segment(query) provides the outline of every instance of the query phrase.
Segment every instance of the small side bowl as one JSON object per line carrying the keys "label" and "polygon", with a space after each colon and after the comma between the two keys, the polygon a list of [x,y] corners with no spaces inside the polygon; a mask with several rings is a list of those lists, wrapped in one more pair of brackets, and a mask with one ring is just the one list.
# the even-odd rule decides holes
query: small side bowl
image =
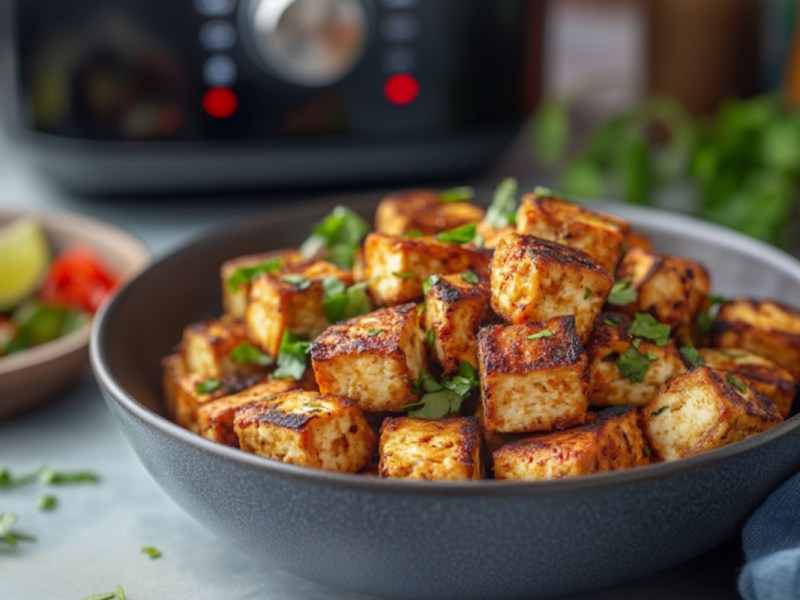
{"label": "small side bowl", "polygon": [[[92,322],[77,330],[48,343],[5,357],[0,357],[0,418],[6,418],[51,399],[78,376],[87,362],[89,342]],[[74,244],[81,244],[92,248],[108,267],[124,282],[140,271],[149,262],[149,253],[142,243],[125,231],[102,221],[73,213],[53,212],[30,213],[26,211],[0,210],[0,227],[22,216],[32,217],[42,226],[54,255]]]}

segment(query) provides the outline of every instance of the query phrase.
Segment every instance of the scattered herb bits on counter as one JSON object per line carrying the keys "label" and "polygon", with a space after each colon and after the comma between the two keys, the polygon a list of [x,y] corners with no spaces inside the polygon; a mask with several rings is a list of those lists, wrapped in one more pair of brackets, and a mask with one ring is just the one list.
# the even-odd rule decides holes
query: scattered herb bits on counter
{"label": "scattered herb bits on counter", "polygon": [[[204,437],[263,457],[309,467],[388,478],[447,479],[551,479],[643,466],[660,460],[673,460],[729,444],[774,426],[790,414],[800,372],[789,364],[800,327],[800,311],[774,301],[716,297],[702,256],[682,257],[663,254],[625,221],[564,200],[544,187],[519,196],[517,182],[509,177],[499,185],[486,212],[476,204],[472,187],[390,193],[377,207],[373,232],[360,216],[342,206],[320,221],[302,247],[228,259],[221,267],[224,313],[214,326],[187,323],[181,345],[162,363],[165,403],[173,420]],[[238,340],[229,354],[221,349],[225,338]],[[229,299],[233,282],[239,297]]]}

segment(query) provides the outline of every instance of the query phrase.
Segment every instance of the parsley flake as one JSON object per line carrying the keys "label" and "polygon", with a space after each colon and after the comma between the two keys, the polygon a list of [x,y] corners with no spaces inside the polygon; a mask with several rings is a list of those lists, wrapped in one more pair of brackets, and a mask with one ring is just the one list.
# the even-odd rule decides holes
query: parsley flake
{"label": "parsley flake", "polygon": [[348,208],[338,206],[328,215],[314,227],[311,235],[301,246],[300,251],[305,257],[310,258],[320,255],[327,260],[343,268],[351,268],[354,262],[356,251],[370,229],[369,224],[357,214]]}
{"label": "parsley flake", "polygon": [[738,391],[743,394],[747,392],[747,386],[740,380],[731,373],[728,373],[726,379],[727,377],[728,382],[732,384]]}
{"label": "parsley flake", "polygon": [[685,362],[694,367],[702,366],[705,362],[695,346],[690,343],[681,346],[679,351]]}
{"label": "parsley flake", "polygon": [[268,366],[274,364],[274,358],[248,342],[241,342],[230,352],[230,356],[237,364],[253,364],[261,366]]}
{"label": "parsley flake", "polygon": [[218,379],[212,378],[196,384],[195,389],[195,393],[200,394],[207,394],[212,393],[220,388],[222,384]]}
{"label": "parsley flake", "polygon": [[527,340],[535,340],[543,338],[548,338],[553,336],[554,332],[550,329],[545,329],[535,333],[527,336]]}
{"label": "parsley flake", "polygon": [[459,411],[463,402],[479,384],[478,373],[468,361],[461,361],[458,374],[443,378],[440,383],[428,374],[423,372],[415,383],[416,387],[415,393],[419,393],[420,386],[426,392],[419,401],[402,407],[409,410],[408,416],[415,418],[430,419],[438,419]]}
{"label": "parsley flake", "polygon": [[632,283],[630,279],[615,280],[607,300],[609,304],[620,306],[628,305],[637,300],[637,291],[632,287]]}
{"label": "parsley flake", "polygon": [[422,290],[424,295],[426,295],[432,286],[436,284],[440,279],[440,275],[435,274],[428,277],[422,284]]}
{"label": "parsley flake", "polygon": [[428,346],[432,346],[434,344],[435,340],[435,331],[432,327],[426,332],[426,336],[425,341]]}
{"label": "parsley flake", "polygon": [[298,291],[303,291],[307,289],[311,286],[313,282],[302,275],[298,274],[288,274],[280,277],[281,280],[292,285],[296,287]]}
{"label": "parsley flake", "polygon": [[58,501],[56,496],[51,494],[46,494],[41,496],[40,496],[37,502],[37,508],[41,511],[49,511],[54,509],[57,505]]}
{"label": "parsley flake", "polygon": [[647,313],[636,313],[632,324],[629,329],[629,334],[633,336],[654,341],[658,347],[663,347],[669,340],[670,326],[659,322],[651,315]]}
{"label": "parsley flake", "polygon": [[585,287],[584,292],[584,296],[583,296],[585,300],[590,298],[592,296],[593,292],[594,291],[587,287]]}
{"label": "parsley flake", "polygon": [[651,415],[649,416],[653,417],[657,416],[668,410],[669,406],[670,405],[663,405],[649,414]]}
{"label": "parsley flake", "polygon": [[412,279],[417,277],[416,273],[412,271],[405,271],[401,272],[393,272],[392,275],[400,279]]}
{"label": "parsley flake", "polygon": [[706,299],[706,306],[698,313],[697,320],[697,328],[699,333],[704,334],[708,334],[711,330],[719,310],[719,306],[727,300],[720,296],[708,296]]}
{"label": "parsley flake", "polygon": [[15,513],[0,513],[0,543],[5,543],[14,548],[21,541],[32,542],[36,541],[35,536],[20,532],[12,529],[12,526],[17,522],[18,518]]}
{"label": "parsley flake", "polygon": [[443,190],[439,192],[439,201],[443,203],[453,203],[469,201],[473,199],[475,195],[475,192],[473,188],[468,186],[461,186]]}
{"label": "parsley flake", "polygon": [[144,546],[139,550],[143,553],[147,554],[150,558],[152,560],[160,558],[162,554],[156,547],[152,546]]}
{"label": "parsley flake", "polygon": [[465,244],[474,240],[477,233],[477,225],[474,223],[469,223],[450,230],[439,233],[436,237],[437,240],[448,243]]}
{"label": "parsley flake", "polygon": [[270,273],[274,273],[280,270],[282,266],[282,262],[279,257],[250,266],[246,266],[236,269],[228,278],[226,283],[230,292],[237,292],[241,286],[251,282],[260,275]]}
{"label": "parsley flake", "polygon": [[297,336],[287,329],[283,335],[279,349],[277,361],[277,368],[272,377],[275,379],[286,379],[291,378],[299,381],[304,376],[307,366],[307,354],[312,343],[299,336]]}
{"label": "parsley flake", "polygon": [[382,328],[379,328],[375,329],[368,329],[367,332],[367,336],[370,337],[375,337],[382,333],[384,331],[386,331]]}
{"label": "parsley flake", "polygon": [[87,471],[63,472],[57,471],[51,467],[47,466],[41,468],[39,478],[42,483],[53,485],[78,484],[87,483],[95,483],[99,482],[99,476],[93,472]]}
{"label": "parsley flake", "polygon": [[479,276],[472,271],[468,271],[462,274],[461,274],[460,278],[464,281],[473,285],[479,283]]}
{"label": "parsley flake", "polygon": [[556,194],[550,189],[542,186],[536,186],[533,191],[535,195],[541,198],[555,198]]}
{"label": "parsley flake", "polygon": [[494,193],[492,203],[488,208],[486,213],[485,220],[493,227],[500,228],[515,224],[516,220],[518,181],[514,178],[509,177],[501,181]]}
{"label": "parsley flake", "polygon": [[348,287],[340,280],[334,277],[326,277],[323,281],[323,302],[322,307],[328,321],[334,323],[363,314],[371,312],[373,307],[367,291],[367,282],[358,283]]}
{"label": "parsley flake", "polygon": [[628,378],[630,382],[635,383],[643,381],[648,372],[651,360],[649,356],[642,355],[635,347],[632,346],[618,357],[615,362],[622,376]]}

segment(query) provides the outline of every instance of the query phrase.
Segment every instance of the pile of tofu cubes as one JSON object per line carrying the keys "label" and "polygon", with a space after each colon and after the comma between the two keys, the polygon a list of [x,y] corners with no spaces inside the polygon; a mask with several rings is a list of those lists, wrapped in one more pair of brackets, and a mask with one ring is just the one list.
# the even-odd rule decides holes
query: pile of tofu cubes
{"label": "pile of tofu cubes", "polygon": [[[525,195],[503,222],[469,201],[445,201],[437,190],[412,190],[387,196],[376,209],[375,230],[366,236],[351,270],[292,249],[234,258],[221,266],[224,316],[186,326],[178,351],[163,360],[166,405],[174,421],[206,438],[279,461],[316,468],[388,478],[439,479],[553,479],[674,460],[723,446],[775,426],[790,414],[800,375],[800,313],[775,301],[741,298],[724,300],[711,296],[711,277],[696,256],[691,259],[658,253],[646,237],[618,218],[597,213],[543,191]],[[480,376],[477,388],[457,409],[432,419],[409,415],[409,407],[424,405],[427,392],[421,381],[455,377],[465,364]],[[325,286],[331,282],[365,287],[373,310],[339,322],[329,323],[324,310]],[[308,340],[308,365],[289,377],[272,375],[286,338]],[[467,242],[441,235],[473,223],[476,235]],[[248,273],[238,286],[229,285],[233,274]]]}

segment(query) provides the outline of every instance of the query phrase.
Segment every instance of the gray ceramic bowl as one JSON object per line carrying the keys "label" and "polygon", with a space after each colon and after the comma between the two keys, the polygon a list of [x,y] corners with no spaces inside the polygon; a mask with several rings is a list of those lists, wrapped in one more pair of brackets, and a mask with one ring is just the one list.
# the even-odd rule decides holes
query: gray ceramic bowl
{"label": "gray ceramic bowl", "polygon": [[[159,386],[159,359],[172,350],[185,324],[219,311],[218,267],[223,260],[241,254],[300,243],[316,220],[331,209],[326,204],[266,214],[206,235],[156,263],[122,290],[100,315],[91,344],[92,363],[108,404],[143,463],[166,492],[192,516],[249,554],[263,557],[265,563],[325,584],[395,598],[439,599],[537,598],[604,587],[665,569],[702,553],[735,536],[747,515],[783,480],[800,467],[800,417],[795,416],[779,426],[743,442],[682,461],[552,482],[409,482],[323,472],[275,462],[207,441],[182,429],[162,416]],[[800,296],[800,265],[789,256],[736,234],[687,218],[649,210],[605,207],[625,217],[652,237],[658,249],[703,260],[713,274],[717,293],[746,293],[793,302]],[[359,200],[354,207],[369,215],[369,203]]]}

